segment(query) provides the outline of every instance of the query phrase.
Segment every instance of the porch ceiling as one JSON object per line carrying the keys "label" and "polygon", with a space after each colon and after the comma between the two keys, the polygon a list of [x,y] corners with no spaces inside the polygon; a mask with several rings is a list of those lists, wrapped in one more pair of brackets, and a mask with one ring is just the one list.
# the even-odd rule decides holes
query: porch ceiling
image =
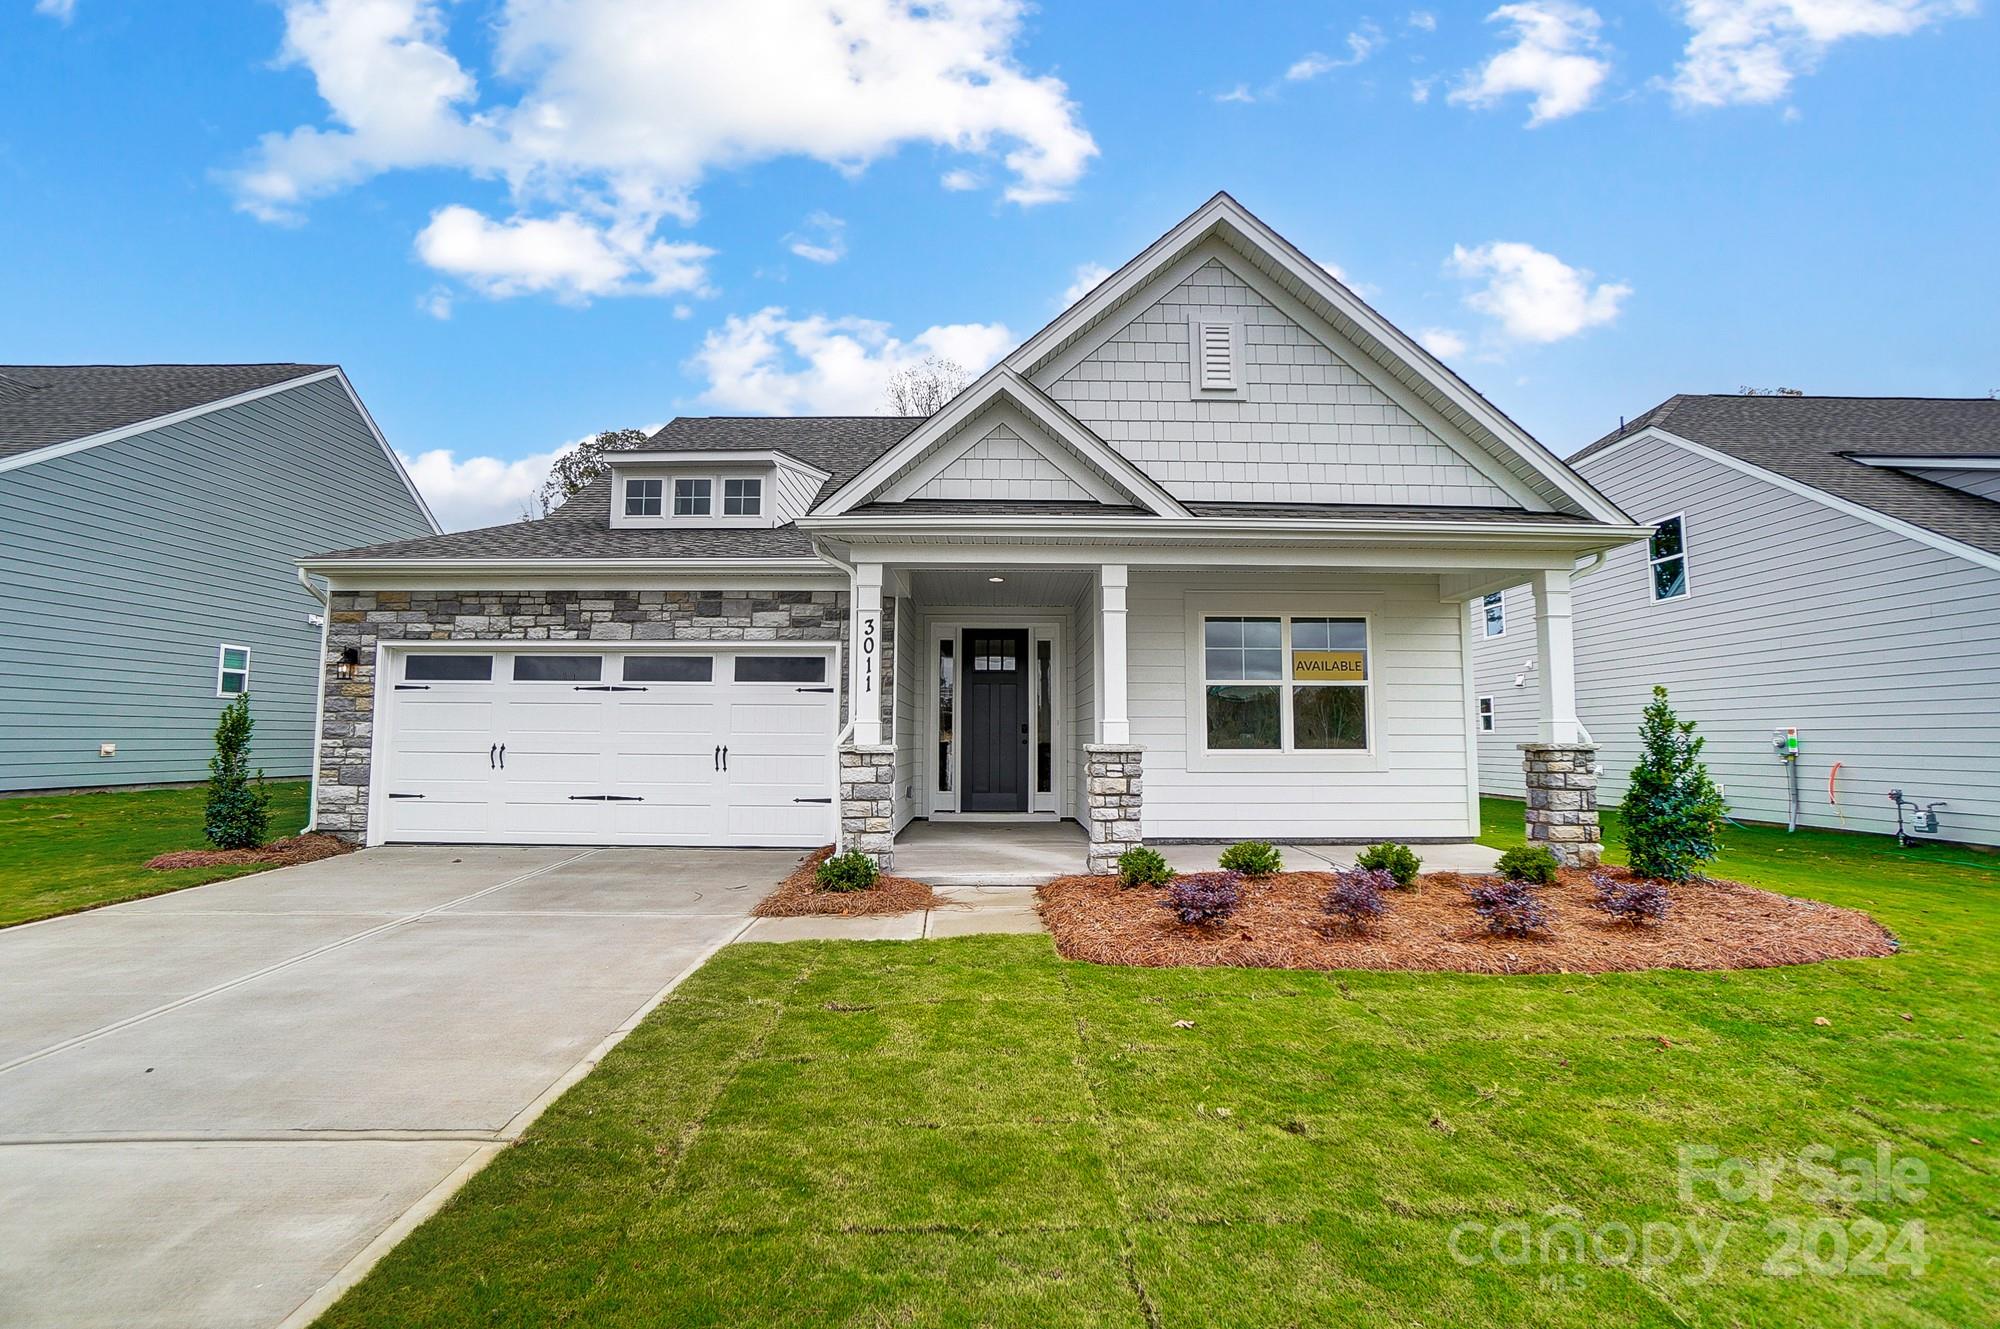
{"label": "porch ceiling", "polygon": [[[1095,569],[993,567],[961,570],[924,569],[908,573],[911,597],[921,606],[1041,606],[1074,604],[1091,591],[1095,583]],[[998,584],[989,580],[996,575],[1005,579]]]}

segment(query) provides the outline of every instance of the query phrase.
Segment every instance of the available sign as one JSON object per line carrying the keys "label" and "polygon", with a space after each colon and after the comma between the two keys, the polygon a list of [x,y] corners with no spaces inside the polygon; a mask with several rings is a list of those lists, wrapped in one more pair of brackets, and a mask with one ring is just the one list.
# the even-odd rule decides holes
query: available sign
{"label": "available sign", "polygon": [[1340,681],[1357,682],[1366,680],[1366,651],[1313,651],[1295,650],[1292,654],[1293,679],[1301,681]]}

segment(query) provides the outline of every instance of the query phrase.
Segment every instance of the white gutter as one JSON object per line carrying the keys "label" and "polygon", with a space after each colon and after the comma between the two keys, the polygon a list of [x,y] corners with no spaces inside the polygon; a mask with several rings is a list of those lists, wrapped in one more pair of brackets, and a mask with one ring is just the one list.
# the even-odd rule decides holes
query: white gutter
{"label": "white gutter", "polygon": [[304,569],[300,568],[297,573],[298,582],[322,604],[320,641],[316,664],[316,691],[313,741],[310,756],[310,781],[308,816],[299,834],[311,833],[316,826],[320,771],[320,747],[323,737],[326,660],[330,629],[330,595],[315,585]]}
{"label": "white gutter", "polygon": [[821,560],[810,558],[761,559],[573,558],[520,559],[458,558],[386,558],[300,559],[297,564],[301,571],[331,577],[345,572],[520,573],[642,572],[713,573],[783,573],[826,570]]}
{"label": "white gutter", "polygon": [[1453,537],[1475,541],[1492,537],[1554,537],[1566,540],[1606,540],[1618,544],[1652,535],[1651,526],[1517,521],[1472,523],[1443,520],[1405,521],[1269,518],[1256,519],[1127,517],[1109,520],[1042,516],[979,517],[964,515],[801,517],[796,524],[808,532],[887,534],[943,532],[993,534],[1052,533],[1115,538],[1121,542],[1164,542],[1194,536],[1214,537],[1241,536],[1318,539],[1341,538],[1396,541],[1417,537]]}

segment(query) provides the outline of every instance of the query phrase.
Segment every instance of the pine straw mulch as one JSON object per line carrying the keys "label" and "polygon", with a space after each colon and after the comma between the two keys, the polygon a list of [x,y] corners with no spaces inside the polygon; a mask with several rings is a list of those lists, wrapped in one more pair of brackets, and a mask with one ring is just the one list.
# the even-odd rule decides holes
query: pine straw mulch
{"label": "pine straw mulch", "polygon": [[323,834],[308,834],[280,839],[254,849],[177,851],[156,856],[144,866],[157,871],[250,865],[289,866],[323,859],[351,852],[353,847],[332,836]]}
{"label": "pine straw mulch", "polygon": [[760,918],[817,915],[844,916],[887,915],[929,909],[942,903],[928,884],[908,878],[884,875],[868,890],[844,892],[824,891],[817,887],[814,869],[834,852],[831,845],[814,851],[766,897],[751,912]]}
{"label": "pine straw mulch", "polygon": [[[1324,916],[1319,903],[1334,879],[1326,872],[1289,872],[1243,882],[1243,903],[1232,917],[1207,927],[1182,924],[1163,906],[1164,888],[1120,888],[1115,877],[1066,876],[1040,888],[1041,911],[1061,955],[1072,960],[1151,967],[1200,966],[1530,973],[1596,973],[1626,970],[1755,968],[1894,954],[1897,940],[1865,913],[1778,894],[1730,881],[1700,881],[1676,888],[1664,923],[1630,925],[1590,906],[1595,893],[1588,872],[1567,870],[1541,892],[1553,918],[1548,933],[1526,938],[1488,936],[1464,889],[1496,878],[1446,872],[1421,875],[1412,888],[1385,892],[1386,913],[1360,933]],[[1613,867],[1604,871],[1628,881],[1632,874]]]}

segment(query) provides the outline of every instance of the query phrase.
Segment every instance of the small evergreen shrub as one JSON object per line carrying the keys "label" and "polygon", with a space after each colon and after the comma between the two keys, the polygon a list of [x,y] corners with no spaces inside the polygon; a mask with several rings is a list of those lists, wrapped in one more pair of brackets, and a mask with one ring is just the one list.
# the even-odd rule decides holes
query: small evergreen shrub
{"label": "small evergreen shrub", "polygon": [[1330,917],[1341,920],[1349,930],[1360,930],[1385,912],[1383,892],[1400,884],[1386,868],[1358,868],[1337,870],[1333,873],[1334,884],[1322,900],[1322,909]]}
{"label": "small evergreen shrub", "polygon": [[1116,863],[1121,887],[1160,886],[1167,884],[1176,874],[1160,853],[1150,848],[1136,846],[1123,852]]}
{"label": "small evergreen shrub", "polygon": [[1726,805],[1699,756],[1706,741],[1694,735],[1695,721],[1681,721],[1670,705],[1666,688],[1656,686],[1641,719],[1642,755],[1633,768],[1621,810],[1630,867],[1634,875],[1671,882],[1688,882],[1719,852],[1718,836]]}
{"label": "small evergreen shrub", "polygon": [[1596,890],[1592,905],[1627,923],[1663,922],[1669,912],[1670,898],[1666,884],[1652,879],[1623,881],[1601,872],[1592,874],[1591,880]]}
{"label": "small evergreen shrub", "polygon": [[1555,880],[1561,862],[1548,847],[1538,845],[1508,849],[1499,858],[1495,870],[1504,878],[1528,882],[1538,885],[1549,885]]}
{"label": "small evergreen shrub", "polygon": [[1485,921],[1488,933],[1498,936],[1525,937],[1549,927],[1550,915],[1534,884],[1517,878],[1505,878],[1493,884],[1468,888],[1475,912]]}
{"label": "small evergreen shrub", "polygon": [[206,796],[204,833],[209,842],[221,850],[257,848],[266,841],[268,829],[268,795],[262,788],[262,771],[258,771],[254,787],[248,761],[254,722],[249,710],[249,694],[238,695],[221,713],[214,737],[215,753],[210,762],[211,775]]}
{"label": "small evergreen shrub", "polygon": [[819,889],[836,892],[849,892],[870,889],[877,883],[880,873],[878,866],[869,858],[857,850],[852,850],[832,856],[821,862],[815,870],[815,880]]}
{"label": "small evergreen shrub", "polygon": [[1392,841],[1368,847],[1356,858],[1357,866],[1362,869],[1386,871],[1393,879],[1393,886],[1408,887],[1414,882],[1421,868],[1421,858],[1407,846]]}
{"label": "small evergreen shrub", "polygon": [[1241,875],[1235,871],[1225,870],[1179,875],[1169,883],[1165,904],[1183,923],[1203,925],[1224,920],[1234,913],[1241,901]]}
{"label": "small evergreen shrub", "polygon": [[1220,854],[1219,867],[1225,871],[1250,876],[1267,876],[1281,871],[1283,866],[1280,852],[1270,843],[1258,841],[1246,841],[1231,845]]}

